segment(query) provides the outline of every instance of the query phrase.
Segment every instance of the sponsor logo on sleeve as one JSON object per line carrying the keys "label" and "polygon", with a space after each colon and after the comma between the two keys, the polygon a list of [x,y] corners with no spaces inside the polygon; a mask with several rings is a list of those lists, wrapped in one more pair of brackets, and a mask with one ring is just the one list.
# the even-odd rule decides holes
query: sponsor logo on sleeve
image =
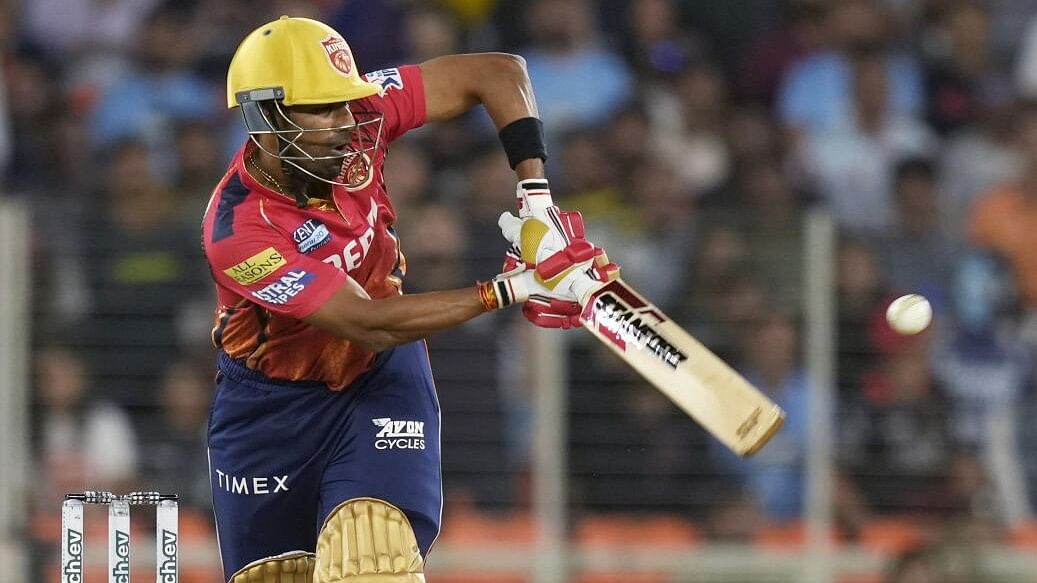
{"label": "sponsor logo on sleeve", "polygon": [[261,280],[274,272],[286,263],[284,257],[271,246],[232,267],[224,270],[224,273],[239,283],[248,285]]}
{"label": "sponsor logo on sleeve", "polygon": [[300,253],[308,253],[326,245],[331,239],[331,235],[327,227],[321,222],[315,219],[309,219],[293,232],[293,238],[297,245],[297,248]]}
{"label": "sponsor logo on sleeve", "polygon": [[384,92],[390,89],[397,89],[402,90],[404,87],[402,76],[398,68],[389,68],[367,73],[364,77],[368,82],[375,83],[381,86]]}
{"label": "sponsor logo on sleeve", "polygon": [[283,305],[303,291],[314,278],[316,274],[300,270],[288,272],[262,289],[252,292],[253,296],[266,302],[277,305]]}

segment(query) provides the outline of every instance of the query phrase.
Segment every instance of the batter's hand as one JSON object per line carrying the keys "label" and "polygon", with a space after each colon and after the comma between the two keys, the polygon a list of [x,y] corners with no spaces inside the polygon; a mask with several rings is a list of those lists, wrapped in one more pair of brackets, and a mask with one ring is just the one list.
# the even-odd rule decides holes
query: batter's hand
{"label": "batter's hand", "polygon": [[593,259],[595,247],[585,239],[582,217],[578,211],[560,211],[553,206],[538,216],[519,218],[507,212],[501,214],[498,223],[504,236],[512,245],[505,257],[505,269],[523,265],[535,270],[543,283],[550,288],[575,267]]}
{"label": "batter's hand", "polygon": [[538,179],[526,179],[518,182],[516,188],[516,202],[520,217],[526,217],[533,216],[555,206],[553,202],[547,179],[540,178]]}
{"label": "batter's hand", "polygon": [[532,266],[521,260],[513,260],[515,266],[487,284],[494,299],[489,303],[499,308],[518,303],[523,303],[523,314],[530,322],[541,327],[566,329],[579,326],[582,300],[601,285],[618,277],[620,267],[610,262],[602,249],[593,247],[591,260],[575,263],[564,273],[550,280],[550,285],[542,279]]}
{"label": "batter's hand", "polygon": [[[498,222],[506,239],[512,244],[505,256],[504,271],[511,272],[520,268],[535,269],[534,279],[551,291],[572,271],[579,268],[589,268],[586,263],[590,259],[595,270],[587,273],[595,287],[615,277],[619,267],[609,263],[603,250],[586,241],[582,215],[577,211],[560,211],[553,203],[547,181],[543,179],[527,179],[519,182],[515,190],[520,217],[507,213],[502,214]],[[578,302],[562,298],[555,294],[533,293],[523,306],[523,315],[537,326],[568,329],[579,325],[580,306]]]}
{"label": "batter's hand", "polygon": [[[523,306],[523,314],[530,322],[540,327],[568,329],[580,326],[580,315],[582,311],[582,305],[580,301],[571,301],[549,296],[537,295],[531,295]],[[617,278],[620,270],[619,266],[609,261],[603,249],[596,248],[595,258],[590,267],[585,273],[593,283],[592,291],[601,285]]]}
{"label": "batter's hand", "polygon": [[528,265],[535,266],[542,279],[547,281],[560,275],[576,264],[590,259],[593,255],[593,246],[586,242],[583,219],[578,211],[562,211],[555,206],[546,179],[527,179],[519,182],[516,187],[516,200],[519,212],[518,218],[506,212],[500,216],[499,223],[505,236],[514,245],[505,259],[505,267],[518,265],[516,259],[520,258]]}
{"label": "batter's hand", "polygon": [[512,271],[503,273],[493,278],[487,285],[491,286],[495,298],[494,307],[501,308],[525,302],[532,297],[540,297],[571,302],[577,302],[595,289],[599,284],[593,280],[587,272],[590,262],[572,270],[561,279],[556,281],[553,288],[546,288],[533,269],[522,266]]}

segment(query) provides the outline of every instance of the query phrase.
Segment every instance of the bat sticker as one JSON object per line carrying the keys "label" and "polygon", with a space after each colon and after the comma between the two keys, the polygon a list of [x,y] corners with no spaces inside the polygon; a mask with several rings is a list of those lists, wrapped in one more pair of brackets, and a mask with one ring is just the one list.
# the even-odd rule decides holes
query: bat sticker
{"label": "bat sticker", "polygon": [[625,303],[615,294],[607,290],[594,298],[590,304],[591,308],[583,316],[593,318],[599,330],[621,349],[626,350],[628,342],[638,349],[647,349],[668,366],[674,369],[689,358],[656,330],[654,326],[664,321],[652,310],[642,313],[637,312]]}

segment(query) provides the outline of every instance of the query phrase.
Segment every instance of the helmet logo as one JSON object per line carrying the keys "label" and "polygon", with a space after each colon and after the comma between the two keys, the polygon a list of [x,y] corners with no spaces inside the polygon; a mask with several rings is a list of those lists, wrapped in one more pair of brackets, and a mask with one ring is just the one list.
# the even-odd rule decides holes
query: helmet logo
{"label": "helmet logo", "polygon": [[341,37],[335,36],[330,36],[320,42],[325,51],[331,65],[340,73],[347,76],[351,73],[353,64],[351,54],[348,45]]}
{"label": "helmet logo", "polygon": [[373,171],[370,157],[365,152],[361,152],[346,161],[340,174],[338,180],[346,184],[347,190],[352,191],[360,190],[367,187],[372,181],[374,172]]}

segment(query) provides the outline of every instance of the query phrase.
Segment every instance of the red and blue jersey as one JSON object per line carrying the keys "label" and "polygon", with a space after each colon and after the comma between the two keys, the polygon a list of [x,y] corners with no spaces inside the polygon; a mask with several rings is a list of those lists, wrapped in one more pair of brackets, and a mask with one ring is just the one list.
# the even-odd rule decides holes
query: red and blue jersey
{"label": "red and blue jersey", "polygon": [[256,146],[250,140],[239,151],[209,201],[203,224],[203,246],[216,285],[217,301],[213,339],[215,346],[273,380],[320,381],[337,390],[343,389],[372,365],[375,354],[302,321],[317,309],[352,278],[373,300],[399,294],[405,263],[392,227],[397,217],[384,183],[383,168],[388,143],[425,122],[425,98],[420,69],[413,65],[366,74],[367,80],[383,85],[382,93],[350,104],[357,110],[377,111],[383,115],[382,140],[372,157],[368,183],[356,189],[333,185],[331,200],[299,209],[294,199],[264,186],[251,176],[243,164]]}

